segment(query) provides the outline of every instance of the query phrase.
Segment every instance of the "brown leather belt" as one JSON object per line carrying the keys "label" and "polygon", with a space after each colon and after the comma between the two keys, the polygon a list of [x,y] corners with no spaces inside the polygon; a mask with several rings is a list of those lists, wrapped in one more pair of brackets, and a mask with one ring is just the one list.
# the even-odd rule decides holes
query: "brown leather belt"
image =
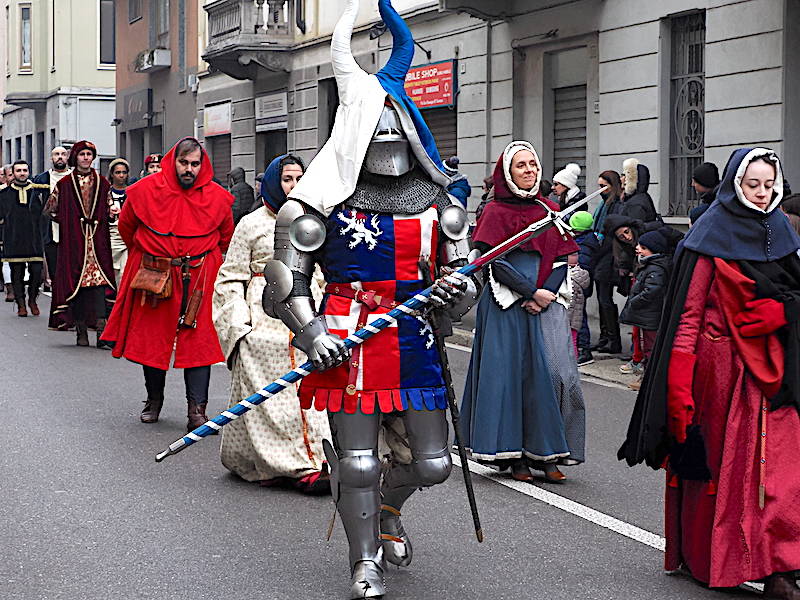
{"label": "brown leather belt", "polygon": [[[392,309],[397,306],[397,302],[392,298],[386,298],[372,291],[354,289],[346,284],[338,284],[328,283],[325,289],[326,293],[332,295],[354,300],[361,305],[356,329],[361,329],[366,326],[369,313],[379,308]],[[355,395],[357,390],[356,386],[362,345],[360,344],[353,348],[349,364],[348,384],[345,391],[349,395]]]}

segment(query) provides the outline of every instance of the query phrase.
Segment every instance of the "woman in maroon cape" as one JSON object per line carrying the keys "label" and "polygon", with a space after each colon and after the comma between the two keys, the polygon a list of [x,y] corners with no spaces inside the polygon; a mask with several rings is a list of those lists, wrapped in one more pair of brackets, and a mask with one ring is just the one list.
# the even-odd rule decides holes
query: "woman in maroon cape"
{"label": "woman in maroon cape", "polygon": [[[473,457],[503,469],[510,466],[512,477],[520,481],[534,482],[531,468],[543,471],[547,480],[560,483],[567,479],[557,466],[584,462],[585,411],[565,308],[558,303],[558,294],[567,276],[565,257],[579,248],[572,238],[564,239],[556,229],[549,229],[492,264],[487,270],[489,284],[485,287],[478,305],[475,338],[461,409],[465,444],[472,452]],[[556,205],[544,199],[539,192],[542,169],[534,148],[528,142],[511,142],[499,159],[493,176],[495,196],[485,207],[473,235],[474,246],[484,252],[541,219]]]}
{"label": "woman in maroon cape", "polygon": [[[189,409],[188,430],[193,429],[207,420],[205,414],[211,365],[225,360],[212,320],[212,296],[215,279],[233,232],[232,196],[212,180],[213,168],[206,153],[195,138],[185,138],[164,156],[162,171],[148,176],[128,188],[126,202],[119,218],[119,232],[129,250],[128,266],[124,272],[118,299],[103,338],[116,343],[112,354],[143,365],[148,396],[141,420],[148,423],[157,421],[163,401],[165,377],[174,353],[173,367],[184,369]],[[167,298],[159,298],[133,285],[143,260],[154,258],[168,259],[173,291]],[[196,306],[196,318],[190,318]]]}
{"label": "woman in maroon cape", "polygon": [[800,600],[795,574],[800,567],[800,375],[800,240],[778,207],[784,194],[780,161],[771,149],[743,147],[732,154],[713,203],[687,234],[678,257],[653,354],[636,403],[626,442],[618,455],[632,465],[644,461],[654,469],[666,464],[667,482],[665,505],[666,569],[685,568],[696,579],[712,587],[725,588],[764,579],[764,598]]}
{"label": "woman in maroon cape", "polygon": [[89,346],[87,324],[96,325],[98,332],[98,347],[103,347],[100,337],[105,324],[107,292],[116,288],[110,246],[109,223],[109,182],[90,166],[97,154],[94,144],[85,140],[76,143],[71,149],[68,163],[74,170],[58,182],[44,210],[59,226],[58,268],[55,277],[49,326],[53,329],[66,330],[76,326],[78,346]]}

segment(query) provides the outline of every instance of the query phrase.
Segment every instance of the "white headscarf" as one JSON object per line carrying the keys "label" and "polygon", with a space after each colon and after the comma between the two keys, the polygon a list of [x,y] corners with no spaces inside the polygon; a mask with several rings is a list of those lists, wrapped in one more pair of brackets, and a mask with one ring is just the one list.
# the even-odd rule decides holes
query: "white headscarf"
{"label": "white headscarf", "polygon": [[[783,198],[784,192],[783,176],[781,164],[779,159],[773,150],[766,148],[760,147],[752,150],[744,157],[738,168],[733,182],[737,198],[741,203],[749,208],[765,214],[769,214],[779,206]],[[749,165],[760,157],[765,157],[774,163],[776,172],[774,184],[772,189],[774,193],[774,198],[765,210],[758,207],[746,198],[742,189],[741,184],[746,170]]]}
{"label": "white headscarf", "polygon": [[[542,178],[542,172],[541,163],[537,154],[534,148],[530,143],[523,141],[514,141],[507,146],[503,153],[503,170],[507,186],[514,195],[523,198],[534,198],[537,196]],[[524,150],[528,150],[533,154],[537,167],[537,175],[535,185],[529,190],[523,190],[517,187],[512,178],[510,170],[511,164],[514,157],[517,153]]]}

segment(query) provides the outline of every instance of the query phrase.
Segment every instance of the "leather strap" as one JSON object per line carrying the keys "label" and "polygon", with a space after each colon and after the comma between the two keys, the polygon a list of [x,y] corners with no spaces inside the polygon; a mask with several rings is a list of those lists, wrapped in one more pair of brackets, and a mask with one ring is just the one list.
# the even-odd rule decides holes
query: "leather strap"
{"label": "leather strap", "polygon": [[380,508],[381,510],[386,511],[398,517],[402,516],[401,515],[401,512],[397,509],[393,507],[388,505],[382,504]]}
{"label": "leather strap", "polygon": [[[328,284],[324,290],[328,294],[338,296],[354,300],[360,304],[360,310],[357,323],[357,329],[362,329],[367,323],[367,319],[370,313],[379,307],[390,309],[396,307],[396,301],[379,295],[375,291],[361,290],[356,290],[346,284]],[[353,396],[357,391],[357,382],[362,348],[359,344],[353,349],[349,363],[348,383],[345,389],[346,395]]]}
{"label": "leather strap", "polygon": [[397,303],[394,299],[379,295],[372,291],[356,290],[346,284],[340,284],[330,283],[326,285],[325,293],[350,299],[355,300],[363,305],[366,305],[370,310],[374,310],[380,307],[390,310],[397,307]]}
{"label": "leather strap", "polygon": [[209,254],[213,250],[208,250],[198,255],[171,258],[171,265],[176,266],[185,266],[189,268],[197,268],[188,264],[188,263],[199,260],[203,258]]}

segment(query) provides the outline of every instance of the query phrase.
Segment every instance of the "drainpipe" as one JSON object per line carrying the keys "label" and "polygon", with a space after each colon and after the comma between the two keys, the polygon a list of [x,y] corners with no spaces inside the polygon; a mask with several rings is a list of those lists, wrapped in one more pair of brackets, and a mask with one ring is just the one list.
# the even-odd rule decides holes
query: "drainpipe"
{"label": "drainpipe", "polygon": [[486,161],[485,173],[488,174],[488,169],[490,169],[493,161],[492,152],[492,102],[493,98],[492,89],[492,81],[493,77],[492,70],[492,27],[491,23],[488,19],[486,22],[486,97],[485,126],[486,134],[485,163]]}

